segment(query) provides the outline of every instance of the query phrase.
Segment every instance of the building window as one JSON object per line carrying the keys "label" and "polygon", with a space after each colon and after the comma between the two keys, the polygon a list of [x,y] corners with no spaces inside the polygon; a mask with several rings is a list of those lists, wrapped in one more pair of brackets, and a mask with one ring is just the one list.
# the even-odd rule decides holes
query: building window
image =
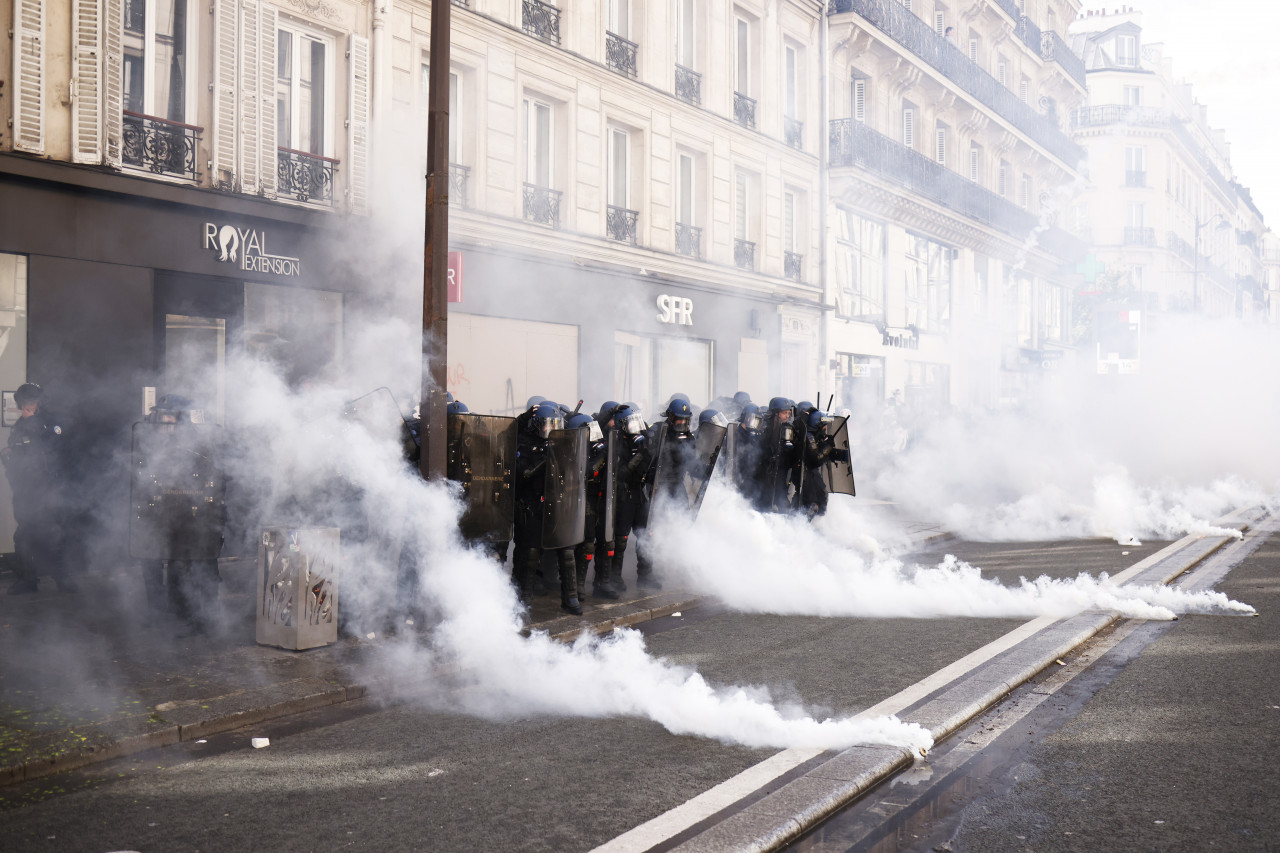
{"label": "building window", "polygon": [[1019,88],[1019,98],[1025,103],[1030,103],[1030,88],[1031,84],[1029,78],[1023,76],[1020,81]]}
{"label": "building window", "polygon": [[550,188],[554,179],[553,160],[554,129],[552,105],[535,97],[524,98],[525,181],[523,199],[524,219],[558,228],[560,223],[560,193]]}
{"label": "building window", "polygon": [[746,172],[735,172],[735,221],[734,262],[737,267],[751,270],[755,270],[755,244],[752,238],[754,231],[754,206],[752,202],[751,178]]}
{"label": "building window", "polygon": [[127,0],[124,9],[123,56],[123,104],[126,111],[182,123],[188,122],[187,96],[189,59],[187,47],[190,36],[188,0]]}
{"label": "building window", "polygon": [[[461,82],[458,72],[450,72],[449,111],[449,163],[460,163],[459,132],[459,127],[462,116],[459,111]],[[424,116],[429,115],[429,99],[430,67],[429,62],[423,61],[421,68],[420,93],[419,103],[420,107],[420,113]]]}
{"label": "building window", "polygon": [[837,311],[842,316],[852,318],[882,316],[884,311],[886,255],[885,230],[881,223],[859,217],[852,210],[837,208],[836,273],[839,291],[837,295]]}
{"label": "building window", "polygon": [[332,65],[333,55],[332,43],[326,38],[293,24],[281,21],[278,29],[276,106],[277,112],[277,144],[281,148],[317,155],[331,156],[333,145],[332,121],[333,107]]}
{"label": "building window", "polygon": [[1008,179],[1010,171],[1010,166],[1007,161],[1001,160],[999,165],[997,193],[1002,197],[1008,198]]}
{"label": "building window", "polygon": [[917,235],[908,233],[907,274],[905,300],[907,325],[914,325],[919,331],[946,332],[949,326],[955,249]]}
{"label": "building window", "polygon": [[1135,86],[1124,86],[1124,105],[1132,107],[1137,107],[1142,105],[1142,91],[1141,87]]}
{"label": "building window", "polygon": [[678,253],[692,258],[701,258],[701,229],[697,227],[696,204],[696,163],[694,155],[684,152],[679,152],[677,164],[677,203],[676,248]]}
{"label": "building window", "polygon": [[1121,67],[1137,67],[1137,37],[1133,35],[1117,35],[1116,40],[1116,64]]}
{"label": "building window", "polygon": [[947,129],[946,125],[939,123],[935,129],[935,160],[939,165],[946,166],[947,160]]}
{"label": "building window", "polygon": [[751,82],[750,73],[751,63],[750,22],[738,16],[735,20],[735,55],[734,78],[735,92],[744,96],[751,96]]}
{"label": "building window", "polygon": [[803,205],[803,194],[789,189],[784,191],[783,224],[784,277],[796,281],[803,281],[803,224],[801,220]]}
{"label": "building window", "polygon": [[936,10],[934,18],[934,26],[936,34],[941,37],[945,36],[946,33],[945,18],[944,12]]}
{"label": "building window", "polygon": [[607,232],[610,239],[633,244],[637,242],[638,213],[630,207],[630,134],[623,128],[609,128],[608,168],[609,178],[607,190],[608,195]]}
{"label": "building window", "polygon": [[675,43],[677,64],[689,70],[696,69],[695,39],[696,35],[695,22],[695,0],[676,0],[676,30]]}
{"label": "building window", "polygon": [[902,141],[904,146],[908,148],[914,149],[915,145],[914,135],[915,127],[915,110],[913,106],[905,105],[902,112]]}
{"label": "building window", "polygon": [[968,42],[968,56],[971,62],[978,64],[980,57],[980,39],[975,37],[971,37]]}
{"label": "building window", "polygon": [[608,0],[608,14],[607,27],[608,31],[624,38],[630,38],[630,0]]}
{"label": "building window", "polygon": [[1008,62],[1002,55],[997,59],[997,79],[1001,86],[1008,87]]}
{"label": "building window", "polygon": [[856,121],[861,122],[866,122],[867,79],[856,76],[852,81],[851,100],[851,114]]}
{"label": "building window", "polygon": [[1022,177],[1019,202],[1022,207],[1029,210],[1031,209],[1032,188],[1032,179],[1030,175],[1024,173]]}
{"label": "building window", "polygon": [[1146,180],[1145,149],[1141,147],[1126,147],[1125,151],[1126,159],[1126,187],[1143,187],[1147,185]]}
{"label": "building window", "polygon": [[982,160],[982,148],[976,144],[971,144],[968,167],[969,179],[976,183],[980,183]]}

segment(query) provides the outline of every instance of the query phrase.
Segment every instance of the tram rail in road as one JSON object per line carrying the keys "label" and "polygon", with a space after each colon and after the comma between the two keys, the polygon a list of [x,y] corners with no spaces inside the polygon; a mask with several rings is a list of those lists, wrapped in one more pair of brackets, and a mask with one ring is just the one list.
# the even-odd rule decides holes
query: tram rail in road
{"label": "tram rail in road", "polygon": [[[923,759],[905,749],[882,746],[858,746],[837,753],[814,749],[786,749],[706,792],[596,848],[592,853],[659,853],[663,851],[701,853],[781,850],[877,786]],[[1109,613],[1087,612],[1068,618],[1043,617],[1034,619],[858,715],[863,719],[892,714],[928,729],[938,745],[1010,695],[1013,691],[1108,628],[1117,628],[1105,642],[1117,642],[1131,630],[1130,621]],[[1216,526],[1237,530],[1244,537],[1196,535],[1184,537],[1115,576],[1119,584],[1166,584],[1192,570],[1197,572],[1185,585],[1192,589],[1210,588],[1257,545],[1274,522],[1260,526],[1268,513],[1256,506],[1226,516]],[[1014,724],[1035,706],[1025,702],[1025,712],[1005,714],[995,726]],[[1050,680],[1059,687],[1081,672],[1083,665]],[[965,756],[966,750],[953,750],[949,764]]]}

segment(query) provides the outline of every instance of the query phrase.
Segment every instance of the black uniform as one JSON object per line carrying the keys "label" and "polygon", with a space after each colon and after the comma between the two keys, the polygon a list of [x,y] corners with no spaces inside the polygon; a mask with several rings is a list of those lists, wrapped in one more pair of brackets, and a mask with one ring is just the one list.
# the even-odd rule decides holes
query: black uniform
{"label": "black uniform", "polygon": [[799,498],[799,507],[810,516],[820,515],[826,513],[829,497],[823,470],[829,461],[848,461],[848,450],[835,448],[833,437],[828,435],[823,427],[810,427],[805,437],[804,444],[804,458],[805,472]]}
{"label": "black uniform", "polygon": [[[626,428],[627,417],[625,408],[616,416],[621,462],[617,485],[614,538],[614,550],[609,576],[611,588],[620,593],[627,591],[622,576],[622,569],[629,538],[634,528],[643,528],[647,521],[648,503],[645,492],[645,479],[652,462],[652,456],[647,434],[628,432]],[[635,412],[633,416],[638,419],[639,413]]]}
{"label": "black uniform", "polygon": [[[554,418],[551,413],[543,413],[544,404],[526,415],[530,416],[520,434],[514,469],[515,491],[515,506],[513,578],[522,601],[528,602],[532,595],[532,577],[536,567],[541,565],[543,553],[543,537],[548,458],[548,436],[537,426]],[[578,597],[573,545],[556,549],[554,553],[559,574],[562,609],[581,616],[582,610]],[[560,420],[556,411],[554,419]]]}
{"label": "black uniform", "polygon": [[603,560],[613,553],[613,541],[603,538],[604,506],[608,485],[605,481],[608,444],[603,437],[589,444],[586,478],[586,537],[574,550],[577,588],[579,600],[585,598],[585,579],[594,560],[596,569],[593,585],[593,593],[596,597],[618,598],[608,587],[606,574],[602,574],[602,567],[597,558],[597,552]]}
{"label": "black uniform", "polygon": [[45,573],[53,577],[62,591],[74,591],[75,585],[63,561],[62,523],[63,508],[59,499],[62,474],[59,447],[63,439],[63,428],[41,408],[34,414],[21,418],[11,429],[3,458],[6,475],[13,495],[13,512],[16,525],[14,536],[16,580],[10,592],[35,592],[38,574]]}

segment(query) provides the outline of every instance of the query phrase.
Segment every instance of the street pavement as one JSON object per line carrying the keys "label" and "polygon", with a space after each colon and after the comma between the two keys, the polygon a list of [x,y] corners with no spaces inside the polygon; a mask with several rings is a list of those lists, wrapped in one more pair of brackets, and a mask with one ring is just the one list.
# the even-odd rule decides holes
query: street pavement
{"label": "street pavement", "polygon": [[[181,821],[211,782],[228,814],[242,817],[258,806],[291,810],[301,792],[317,841],[286,834],[272,849],[334,849],[343,820],[320,813],[356,808],[381,841],[360,849],[409,849],[587,849],[655,819],[772,754],[666,734],[647,721],[532,718],[492,722],[404,708],[368,710],[380,686],[352,682],[366,655],[377,652],[378,640],[351,640],[303,653],[254,646],[251,621],[213,642],[182,639],[153,648],[172,625],[113,633],[111,617],[128,608],[130,598],[112,599],[117,583],[79,597],[93,607],[71,608],[73,597],[47,592],[4,610],[6,652],[0,670],[7,708],[2,724],[10,745],[28,749],[10,782],[180,740],[177,750],[139,755],[126,776],[155,756],[167,766],[187,760],[202,767],[178,778],[156,775],[73,795],[85,835],[106,844],[112,829],[128,828],[117,847],[67,844],[66,818],[49,799],[76,774],[0,789],[0,806],[12,810],[0,820],[40,849],[250,849],[261,820],[243,820],[217,830],[224,843],[202,845],[201,834],[212,831],[206,816]],[[591,609],[584,620],[559,615],[551,598],[535,606],[534,621],[567,636],[590,625],[635,624],[646,632],[653,653],[696,666],[711,680],[733,683],[774,683],[785,671],[798,699],[842,713],[862,711],[1008,632],[1019,620],[849,620],[742,617],[672,591],[648,599]],[[1045,543],[985,548],[983,566],[993,575],[1117,571],[1157,551],[1161,542],[1123,551],[1113,543]],[[767,849],[718,818],[687,829],[668,845],[696,849]],[[12,641],[21,636],[28,652],[48,648],[58,632],[90,632],[98,645],[56,644],[44,660],[15,664],[24,651]],[[452,784],[414,789],[411,802],[395,783],[438,775]],[[277,733],[270,754],[245,752],[249,734]],[[982,708],[953,703],[944,725],[955,728]],[[226,778],[246,777],[221,790],[215,782],[217,761],[227,761]],[[922,546],[940,532],[928,525],[914,526]],[[946,549],[964,558],[968,543],[948,542]],[[149,822],[135,807],[142,801],[154,808]],[[715,831],[728,832],[726,845],[714,844]],[[305,780],[301,785],[287,770],[290,761]],[[239,607],[234,594],[224,596],[223,607]],[[284,736],[319,726],[304,738]],[[118,732],[138,731],[127,744]],[[351,775],[368,784],[350,788]]]}

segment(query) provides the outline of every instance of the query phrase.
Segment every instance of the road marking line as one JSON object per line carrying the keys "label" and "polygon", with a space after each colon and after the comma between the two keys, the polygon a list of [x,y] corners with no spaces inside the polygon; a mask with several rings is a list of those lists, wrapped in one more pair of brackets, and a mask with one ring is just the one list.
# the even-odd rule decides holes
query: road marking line
{"label": "road marking line", "polygon": [[[667,841],[694,825],[750,795],[825,751],[812,749],[790,749],[781,751],[678,806],[593,849],[590,853],[641,853]],[[855,715],[859,719],[897,714],[935,691],[969,673],[996,656],[1058,621],[1060,617],[1039,617],[1024,624],[889,698]],[[1123,583],[1150,566],[1176,553],[1202,537],[1198,535],[1189,535],[1150,555],[1114,577],[1115,583]]]}

